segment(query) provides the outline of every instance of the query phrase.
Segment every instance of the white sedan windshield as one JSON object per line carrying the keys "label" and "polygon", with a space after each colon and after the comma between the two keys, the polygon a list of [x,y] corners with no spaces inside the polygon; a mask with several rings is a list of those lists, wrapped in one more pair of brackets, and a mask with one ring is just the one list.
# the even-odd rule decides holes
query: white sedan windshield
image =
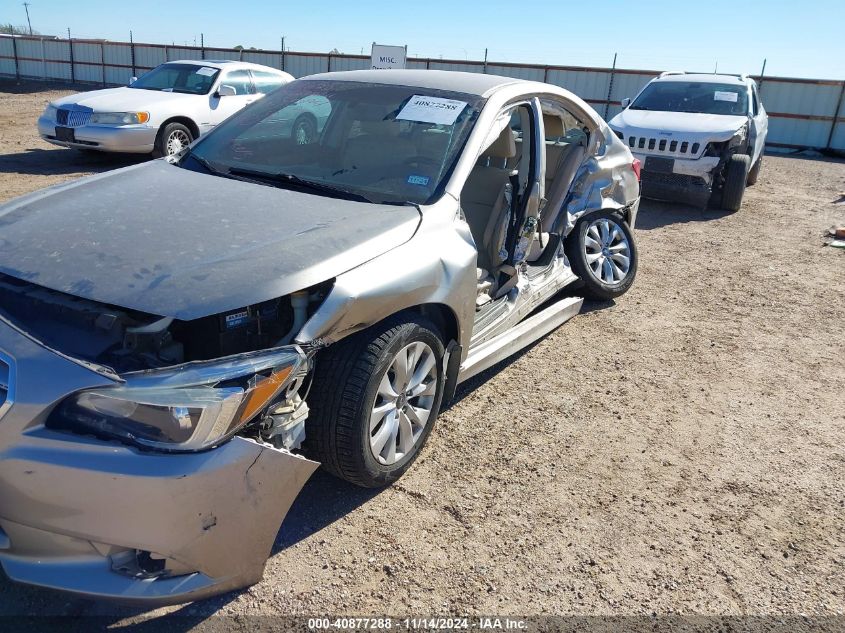
{"label": "white sedan windshield", "polygon": [[195,146],[190,154],[197,161],[183,160],[183,166],[191,168],[197,162],[219,175],[240,176],[277,186],[322,187],[324,191],[347,192],[367,201],[383,203],[427,203],[440,195],[483,104],[483,99],[475,95],[416,87],[343,81],[301,80],[287,84],[227,121]]}
{"label": "white sedan windshield", "polygon": [[192,94],[208,94],[220,70],[213,67],[190,64],[178,64],[168,63],[157,67],[142,76],[130,85],[131,88]]}

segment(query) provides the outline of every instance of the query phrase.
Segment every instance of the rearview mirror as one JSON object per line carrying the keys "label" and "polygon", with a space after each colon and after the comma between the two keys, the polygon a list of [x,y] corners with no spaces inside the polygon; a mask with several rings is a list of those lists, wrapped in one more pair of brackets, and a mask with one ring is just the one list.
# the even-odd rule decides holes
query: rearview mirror
{"label": "rearview mirror", "polygon": [[219,87],[217,91],[216,96],[220,97],[229,96],[236,96],[236,90],[233,86],[224,84]]}
{"label": "rearview mirror", "polygon": [[131,86],[133,84],[137,81],[137,77],[135,76],[131,76],[133,77],[130,77],[128,84],[129,85]]}
{"label": "rearview mirror", "polygon": [[623,98],[621,102],[621,106],[624,108],[626,108],[630,105],[631,101],[631,98]]}

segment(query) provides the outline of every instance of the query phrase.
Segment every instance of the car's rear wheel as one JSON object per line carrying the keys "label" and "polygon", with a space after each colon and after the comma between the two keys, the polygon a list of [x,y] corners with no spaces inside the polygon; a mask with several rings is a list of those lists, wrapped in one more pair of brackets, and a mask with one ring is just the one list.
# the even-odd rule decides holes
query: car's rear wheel
{"label": "car's rear wheel", "polygon": [[573,270],[583,282],[583,292],[589,299],[608,300],[623,295],[632,285],[636,274],[638,263],[637,251],[632,231],[624,220],[612,211],[602,211],[597,213],[592,213],[579,219],[566,241],[566,250]]}
{"label": "car's rear wheel", "polygon": [[724,179],[724,183],[722,191],[721,206],[724,210],[737,211],[740,209],[746,186],[747,179],[749,175],[750,157],[744,154],[735,154],[730,157],[725,166]]}
{"label": "car's rear wheel", "polygon": [[157,157],[168,156],[177,154],[189,145],[194,139],[193,135],[190,129],[183,124],[174,122],[168,124],[161,129],[156,139],[153,155]]}
{"label": "car's rear wheel", "polygon": [[406,471],[416,458],[430,433],[441,404],[444,383],[443,366],[444,347],[437,327],[417,314],[399,315],[330,346],[318,356],[309,404],[312,411],[306,423],[305,452],[321,463],[327,471],[354,484],[366,487],[378,487],[392,483]]}
{"label": "car's rear wheel", "polygon": [[315,142],[317,138],[317,124],[313,117],[308,115],[302,115],[295,120],[292,130],[292,135],[296,143],[300,145],[307,145]]}
{"label": "car's rear wheel", "polygon": [[762,153],[758,158],[757,162],[753,166],[749,172],[747,178],[746,184],[749,186],[756,184],[762,167],[763,162],[763,158]]}

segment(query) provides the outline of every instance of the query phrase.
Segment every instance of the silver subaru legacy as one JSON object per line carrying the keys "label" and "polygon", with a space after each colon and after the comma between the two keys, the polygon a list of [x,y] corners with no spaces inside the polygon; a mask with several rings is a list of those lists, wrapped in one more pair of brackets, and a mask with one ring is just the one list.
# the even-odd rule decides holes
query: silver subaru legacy
{"label": "silver subaru legacy", "polygon": [[[389,70],[322,74],[288,83],[223,123],[177,156],[120,169],[29,194],[0,207],[0,562],[10,579],[90,596],[153,604],[184,602],[258,582],[283,517],[317,465],[343,479],[365,487],[385,486],[403,475],[421,451],[439,413],[459,384],[536,340],[578,313],[584,297],[610,301],[629,290],[639,261],[632,231],[639,206],[639,164],[589,105],[557,86],[482,74]],[[325,123],[304,142],[283,124],[308,102],[322,109]]]}

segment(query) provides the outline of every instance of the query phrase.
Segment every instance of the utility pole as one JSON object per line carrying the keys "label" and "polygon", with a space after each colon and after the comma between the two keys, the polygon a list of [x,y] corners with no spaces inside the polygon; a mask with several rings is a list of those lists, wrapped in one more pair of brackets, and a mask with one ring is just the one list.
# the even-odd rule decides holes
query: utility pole
{"label": "utility pole", "polygon": [[33,34],[28,8],[30,6],[30,2],[26,2],[22,3],[25,8],[27,19],[28,26],[29,30],[29,35],[32,36]]}

